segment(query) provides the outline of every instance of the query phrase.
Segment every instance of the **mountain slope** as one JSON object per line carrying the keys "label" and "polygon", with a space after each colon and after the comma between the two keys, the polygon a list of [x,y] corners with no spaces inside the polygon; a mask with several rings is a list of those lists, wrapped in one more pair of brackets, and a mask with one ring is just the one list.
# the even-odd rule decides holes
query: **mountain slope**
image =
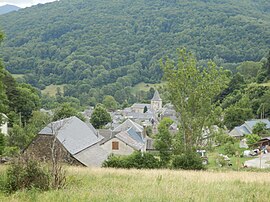
{"label": "mountain slope", "polygon": [[70,84],[78,88],[68,91],[68,95],[76,95],[89,92],[89,89],[99,88],[109,85],[115,84],[113,90],[109,87],[102,91],[107,94],[114,94],[117,90],[142,82],[156,82],[160,80],[161,74],[158,60],[165,55],[173,56],[177,48],[184,46],[193,51],[199,59],[210,59],[214,58],[219,61],[235,63],[247,60],[260,60],[265,54],[270,43],[270,2],[266,0],[207,0],[146,0],[101,0],[61,0],[61,1],[24,9],[17,12],[0,16],[0,26],[7,36],[3,46],[3,50],[0,54],[3,58],[7,69],[11,72],[27,74],[26,80],[36,86],[42,87],[52,84]]}
{"label": "mountain slope", "polygon": [[5,14],[10,12],[19,10],[21,8],[13,5],[3,5],[5,6],[0,6],[0,15]]}

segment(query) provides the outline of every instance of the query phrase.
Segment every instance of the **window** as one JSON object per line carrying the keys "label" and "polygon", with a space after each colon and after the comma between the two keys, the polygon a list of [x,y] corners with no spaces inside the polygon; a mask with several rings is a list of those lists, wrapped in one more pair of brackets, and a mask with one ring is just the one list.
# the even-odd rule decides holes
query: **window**
{"label": "window", "polygon": [[112,142],[112,150],[119,150],[119,142]]}

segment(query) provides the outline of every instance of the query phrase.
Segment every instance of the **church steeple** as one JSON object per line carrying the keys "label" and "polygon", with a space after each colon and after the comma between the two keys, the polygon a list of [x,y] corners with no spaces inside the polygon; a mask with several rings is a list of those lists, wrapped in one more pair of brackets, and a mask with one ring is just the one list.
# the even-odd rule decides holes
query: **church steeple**
{"label": "church steeple", "polygon": [[158,91],[156,90],[152,99],[151,100],[151,108],[154,110],[158,110],[162,108],[162,99],[161,99]]}

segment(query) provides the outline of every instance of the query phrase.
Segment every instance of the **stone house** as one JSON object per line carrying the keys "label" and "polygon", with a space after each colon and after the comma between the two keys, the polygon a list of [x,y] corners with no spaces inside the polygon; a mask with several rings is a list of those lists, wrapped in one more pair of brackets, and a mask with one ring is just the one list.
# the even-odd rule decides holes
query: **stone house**
{"label": "stone house", "polygon": [[[63,119],[49,124],[39,132],[35,139],[32,142],[24,151],[24,155],[27,155],[34,158],[40,159],[44,161],[50,161],[52,157],[52,151],[56,151],[54,153],[58,155],[59,161],[71,164],[77,165],[92,166],[97,167],[101,166],[102,162],[107,159],[109,153],[101,148],[100,144],[104,137],[99,134],[90,123],[86,123],[74,116],[69,118]],[[56,150],[52,150],[53,147]]]}
{"label": "stone house", "polygon": [[101,144],[101,147],[109,153],[111,153],[119,155],[127,155],[131,154],[135,151],[146,151],[145,146],[145,140],[132,128],[127,129],[129,130],[123,131],[122,131],[113,136],[105,142]]}
{"label": "stone house", "polygon": [[118,126],[113,130],[110,133],[109,130],[102,130],[101,133],[105,135],[105,140],[101,142],[101,147],[109,153],[111,153],[119,155],[128,155],[134,152],[135,151],[140,151],[144,152],[148,150],[148,146],[152,148],[152,144],[150,144],[152,139],[146,136],[145,132],[144,127],[133,121],[129,119],[127,119],[127,120]]}

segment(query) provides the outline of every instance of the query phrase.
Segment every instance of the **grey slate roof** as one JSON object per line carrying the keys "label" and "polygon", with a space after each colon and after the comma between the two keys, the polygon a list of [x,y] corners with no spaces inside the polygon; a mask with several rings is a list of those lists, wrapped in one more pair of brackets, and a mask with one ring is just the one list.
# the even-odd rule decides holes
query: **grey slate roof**
{"label": "grey slate roof", "polygon": [[73,155],[74,155],[83,150],[99,142],[103,139],[103,137],[97,134],[96,130],[93,130],[93,129],[92,125],[91,127],[87,124],[76,117],[75,116],[54,122],[53,122],[49,124],[38,133],[38,134],[43,135],[56,135],[58,140],[59,140],[67,150],[67,151]]}
{"label": "grey slate roof", "polygon": [[253,128],[256,124],[262,122],[260,123],[264,123],[266,124],[266,128],[269,129],[270,129],[270,121],[267,119],[252,119],[254,120],[246,121],[245,122],[245,126],[246,124],[247,128],[250,132],[252,132]]}
{"label": "grey slate roof", "polygon": [[266,124],[266,128],[269,129],[270,129],[270,123],[268,119],[252,119],[254,120],[245,121],[245,123],[243,125],[235,127],[229,134],[232,136],[237,137],[241,137],[247,134],[252,134],[252,131],[254,127],[256,124],[261,122]]}
{"label": "grey slate roof", "polygon": [[78,160],[83,164],[86,166],[96,167],[100,167],[102,164],[107,158],[109,154],[109,153],[100,147],[99,144],[96,144],[92,146],[87,148],[84,150],[74,155],[74,157]]}
{"label": "grey slate roof", "polygon": [[119,133],[114,136],[116,137],[127,144],[128,145],[135,149],[136,150],[140,150],[144,147],[144,143],[138,141],[132,138],[128,132],[127,131],[123,131]]}
{"label": "grey slate roof", "polygon": [[127,129],[132,128],[137,132],[142,133],[143,131],[143,127],[140,125],[136,123],[129,119],[127,119],[127,120],[118,126],[112,131],[115,132],[119,132],[129,130]]}
{"label": "grey slate roof", "polygon": [[149,109],[151,108],[151,104],[138,103],[134,103],[131,107],[132,108],[137,108],[144,109],[145,105],[146,106],[148,110]]}
{"label": "grey slate roof", "polygon": [[142,135],[140,135],[137,133],[136,132],[133,128],[129,128],[127,131],[127,132],[129,135],[129,136],[135,140],[144,144],[144,142],[141,136]]}
{"label": "grey slate roof", "polygon": [[110,139],[114,136],[111,130],[109,129],[99,129],[98,131],[101,136],[105,138],[99,143],[101,144],[108,141]]}
{"label": "grey slate roof", "polygon": [[152,99],[150,100],[153,101],[160,101],[163,99],[161,99],[158,91],[156,90]]}

